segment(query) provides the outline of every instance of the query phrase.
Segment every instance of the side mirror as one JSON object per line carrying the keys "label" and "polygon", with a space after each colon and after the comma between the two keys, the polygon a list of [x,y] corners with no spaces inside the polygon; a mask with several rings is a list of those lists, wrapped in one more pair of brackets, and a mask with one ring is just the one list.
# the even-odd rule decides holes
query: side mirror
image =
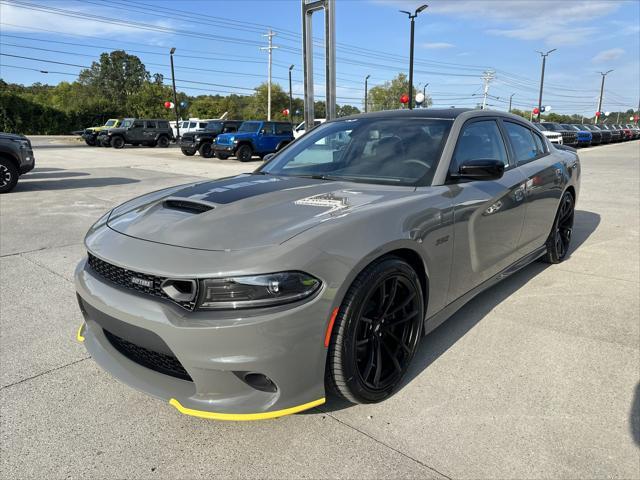
{"label": "side mirror", "polygon": [[495,180],[499,179],[503,176],[505,167],[504,163],[500,160],[486,159],[480,160],[472,160],[464,162],[460,167],[457,174],[452,174],[452,178],[456,178],[472,180]]}
{"label": "side mirror", "polygon": [[262,135],[265,135],[267,133],[267,129],[263,128],[262,128],[259,133]]}
{"label": "side mirror", "polygon": [[266,163],[270,161],[275,155],[275,153],[268,153],[270,154],[266,154],[263,158],[263,162]]}

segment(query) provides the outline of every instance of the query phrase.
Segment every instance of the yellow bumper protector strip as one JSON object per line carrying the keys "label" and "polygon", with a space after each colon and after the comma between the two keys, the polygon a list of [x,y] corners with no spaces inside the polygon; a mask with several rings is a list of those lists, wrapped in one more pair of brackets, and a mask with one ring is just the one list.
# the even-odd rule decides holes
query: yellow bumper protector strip
{"label": "yellow bumper protector strip", "polygon": [[168,402],[183,414],[193,416],[209,419],[232,421],[246,421],[272,419],[300,412],[317,406],[325,403],[326,399],[322,398],[308,403],[280,410],[260,413],[237,414],[229,413],[219,413],[192,409],[182,406],[178,400],[173,398]]}
{"label": "yellow bumper protector strip", "polygon": [[76,337],[77,341],[82,342],[84,342],[85,338],[82,334],[85,326],[85,323],[83,323],[78,329],[76,335]]}

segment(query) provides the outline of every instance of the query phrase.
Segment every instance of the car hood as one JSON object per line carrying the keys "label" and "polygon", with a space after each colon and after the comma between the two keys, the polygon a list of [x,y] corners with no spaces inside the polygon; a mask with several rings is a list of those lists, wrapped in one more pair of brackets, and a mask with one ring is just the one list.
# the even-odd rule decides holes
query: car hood
{"label": "car hood", "polygon": [[239,132],[241,133],[236,132],[234,133],[227,133],[218,135],[216,139],[218,141],[224,141],[228,140],[232,137],[237,140],[240,139],[249,139],[253,138],[256,134],[255,132]]}
{"label": "car hood", "polygon": [[367,205],[391,202],[410,195],[416,190],[412,187],[394,187],[271,175],[245,174],[229,178],[186,185],[139,197],[114,209],[106,223],[111,229],[134,238],[176,246],[204,250],[239,250],[278,245],[321,223],[346,216]]}

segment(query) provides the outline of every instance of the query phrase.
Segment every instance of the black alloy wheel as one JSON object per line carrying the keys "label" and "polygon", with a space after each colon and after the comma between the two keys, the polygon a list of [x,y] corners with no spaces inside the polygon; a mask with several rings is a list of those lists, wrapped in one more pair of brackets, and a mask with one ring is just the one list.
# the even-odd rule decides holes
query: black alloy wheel
{"label": "black alloy wheel", "polygon": [[201,157],[206,158],[211,158],[215,155],[214,154],[211,143],[206,142],[202,144],[201,145],[198,150],[200,154]]}
{"label": "black alloy wheel", "polygon": [[112,138],[111,142],[111,146],[116,149],[120,149],[125,147],[125,141],[123,137],[119,136],[116,136]]}
{"label": "black alloy wheel", "polygon": [[157,141],[157,145],[161,148],[167,148],[169,145],[169,139],[165,136],[160,136]]}
{"label": "black alloy wheel", "polygon": [[243,162],[246,162],[251,160],[253,153],[251,146],[244,144],[246,145],[242,145],[237,149],[236,154],[237,159]]}
{"label": "black alloy wheel", "polygon": [[411,266],[403,260],[394,256],[388,256],[367,267],[356,279],[345,296],[334,325],[327,360],[327,383],[329,388],[348,401],[355,403],[373,403],[381,401],[390,396],[400,384],[417,349],[421,335],[424,312],[423,294],[419,278]]}
{"label": "black alloy wheel", "polygon": [[561,199],[551,232],[546,244],[547,250],[544,260],[548,263],[556,264],[562,262],[566,257],[569,250],[574,221],[575,211],[575,207],[573,195],[569,192],[565,192]]}
{"label": "black alloy wheel", "polygon": [[17,168],[11,161],[4,159],[0,159],[0,193],[6,193],[11,191],[16,185],[18,181],[19,173]]}

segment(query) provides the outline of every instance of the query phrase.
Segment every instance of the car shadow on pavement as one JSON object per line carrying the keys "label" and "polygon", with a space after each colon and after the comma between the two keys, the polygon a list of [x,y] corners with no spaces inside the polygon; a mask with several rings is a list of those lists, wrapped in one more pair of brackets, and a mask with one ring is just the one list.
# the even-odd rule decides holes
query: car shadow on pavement
{"label": "car shadow on pavement", "polygon": [[[532,279],[551,265],[536,261],[480,294],[465,305],[441,325],[422,339],[415,356],[398,391],[403,388],[417,377],[477,324],[498,305],[525,285]],[[600,215],[586,211],[575,211],[574,231],[569,255],[582,245],[597,228],[600,222]],[[328,412],[341,410],[353,405],[332,395],[328,395],[326,404],[317,410]],[[638,395],[636,391],[636,402]]]}
{"label": "car shadow on pavement", "polygon": [[[140,180],[130,178],[118,177],[94,177],[86,178],[89,174],[85,172],[64,171],[60,172],[43,173],[37,172],[31,175],[26,175],[20,179],[14,190],[15,193],[21,192],[55,190],[61,190],[111,186],[138,183]],[[84,178],[68,178],[70,177],[86,177]]]}
{"label": "car shadow on pavement", "polygon": [[640,382],[636,386],[630,412],[630,424],[631,434],[634,441],[636,445],[640,446]]}

